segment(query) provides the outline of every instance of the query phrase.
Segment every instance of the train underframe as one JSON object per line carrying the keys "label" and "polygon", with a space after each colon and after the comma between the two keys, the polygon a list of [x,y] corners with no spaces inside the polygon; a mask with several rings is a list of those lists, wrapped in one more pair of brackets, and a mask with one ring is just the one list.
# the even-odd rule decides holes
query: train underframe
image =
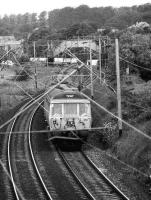
{"label": "train underframe", "polygon": [[74,130],[70,130],[68,131],[58,131],[50,132],[49,137],[48,135],[48,140],[51,141],[52,141],[58,145],[62,148],[68,150],[72,150],[73,148],[73,150],[81,148],[82,144],[87,141],[88,135],[88,131],[82,130],[77,130],[79,131]]}

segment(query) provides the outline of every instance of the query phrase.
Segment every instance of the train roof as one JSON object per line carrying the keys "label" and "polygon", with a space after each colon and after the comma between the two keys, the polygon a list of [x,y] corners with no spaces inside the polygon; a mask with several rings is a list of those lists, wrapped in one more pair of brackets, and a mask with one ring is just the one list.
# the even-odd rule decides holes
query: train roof
{"label": "train roof", "polygon": [[54,96],[53,99],[88,99],[81,94],[82,93],[72,91],[68,91],[66,92],[62,92]]}

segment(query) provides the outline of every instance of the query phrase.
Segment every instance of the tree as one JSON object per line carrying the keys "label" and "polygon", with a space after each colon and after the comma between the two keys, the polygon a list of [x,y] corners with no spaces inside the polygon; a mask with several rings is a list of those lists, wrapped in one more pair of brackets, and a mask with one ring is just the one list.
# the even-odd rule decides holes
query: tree
{"label": "tree", "polygon": [[[135,32],[128,30],[129,31],[125,30],[121,35],[119,39],[120,47],[120,56],[126,60],[127,60],[140,66],[147,69],[151,69],[150,62],[151,64],[151,38],[150,34],[139,34]],[[114,44],[109,50],[109,63],[108,73],[111,79],[115,79],[115,49]],[[151,74],[149,71],[139,68],[137,68],[139,72],[141,77],[146,81],[151,79]],[[125,73],[126,69],[126,67],[122,62],[121,64],[121,73]]]}
{"label": "tree", "polygon": [[67,39],[68,38],[75,36],[85,36],[90,34],[96,32],[97,28],[96,24],[84,22],[77,24],[75,24],[71,26],[67,29],[66,29],[64,33]]}
{"label": "tree", "polygon": [[39,26],[42,27],[46,27],[47,23],[46,16],[47,18],[47,13],[48,12],[44,11],[40,13],[38,17],[39,17]]}
{"label": "tree", "polygon": [[32,13],[31,16],[31,24],[32,30],[36,28],[38,25],[37,13]]}

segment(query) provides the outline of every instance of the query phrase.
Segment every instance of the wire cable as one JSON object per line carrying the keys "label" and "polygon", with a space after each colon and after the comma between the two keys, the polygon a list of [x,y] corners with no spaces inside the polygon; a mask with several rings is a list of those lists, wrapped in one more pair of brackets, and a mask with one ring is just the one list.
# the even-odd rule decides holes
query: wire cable
{"label": "wire cable", "polygon": [[141,69],[143,69],[147,71],[150,71],[151,73],[151,69],[146,68],[138,65],[127,60],[121,57],[120,58],[120,59],[132,65]]}
{"label": "wire cable", "polygon": [[103,106],[98,103],[82,92],[80,92],[81,94],[92,102],[107,113],[119,120],[120,120],[126,125],[131,128],[135,131],[137,132],[141,135],[150,140],[151,140],[151,137],[142,131],[138,129],[124,120],[120,118],[111,112]]}
{"label": "wire cable", "polygon": [[9,123],[18,116],[33,105],[34,104],[36,103],[44,97],[49,93],[53,91],[53,90],[67,79],[72,75],[79,69],[80,69],[83,65],[82,63],[78,68],[78,69],[74,69],[71,73],[70,71],[70,74],[66,75],[63,79],[56,84],[50,88],[39,97],[32,102],[34,103],[32,103],[28,106],[22,110],[20,111],[16,114],[10,119],[1,125],[0,124],[0,129],[1,129]]}

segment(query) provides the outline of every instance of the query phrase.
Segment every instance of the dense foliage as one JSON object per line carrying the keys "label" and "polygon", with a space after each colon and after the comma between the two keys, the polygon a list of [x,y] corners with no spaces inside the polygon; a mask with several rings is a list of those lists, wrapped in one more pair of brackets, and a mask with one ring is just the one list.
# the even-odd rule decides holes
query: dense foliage
{"label": "dense foliage", "polygon": [[[137,72],[140,74],[141,78],[147,81],[151,79],[151,65],[150,67],[151,59],[151,41],[150,28],[149,24],[145,24],[148,26],[142,27],[136,27],[143,23],[139,23],[131,27],[122,31],[121,32],[119,36],[120,57],[120,67],[121,75],[125,74],[126,72],[126,68],[129,67],[131,72]],[[108,67],[106,70],[110,80],[114,80],[116,75],[115,62],[115,45],[113,41],[113,45],[108,49]],[[135,65],[132,64],[134,63]]]}
{"label": "dense foliage", "polygon": [[[24,38],[25,44],[24,43],[25,53],[32,57],[33,57],[33,41],[36,41],[36,56],[45,57],[47,52],[47,41],[58,39],[64,39],[71,38],[75,36],[84,36],[89,35],[95,33],[99,29],[105,29],[104,34],[108,34],[112,28],[117,28],[121,30],[119,37],[120,41],[120,53],[122,57],[127,59],[133,62],[146,68],[150,68],[151,58],[151,49],[150,51],[151,44],[150,39],[151,28],[147,26],[143,28],[132,26],[138,22],[143,21],[151,25],[151,4],[144,4],[144,5],[129,7],[114,8],[112,7],[97,7],[91,8],[85,5],[82,5],[76,8],[66,7],[62,9],[58,9],[48,12],[44,11],[39,14],[35,13],[28,13],[8,16],[6,15],[0,19],[0,35],[9,35],[14,34],[18,38]],[[114,63],[115,56],[114,52],[115,47],[113,45],[109,50],[109,61],[108,65],[111,76],[114,80],[115,70],[115,61]],[[151,73],[145,73],[144,70],[139,70],[142,78],[147,80],[151,78]],[[128,66],[122,63],[122,67],[125,71],[125,66]],[[131,26],[131,30],[127,28]]]}
{"label": "dense foliage", "polygon": [[[0,19],[0,35],[8,35],[13,34],[19,38],[32,36],[30,35],[36,30],[40,30],[33,35],[32,39],[36,40],[37,37],[46,37],[50,38],[52,36],[56,36],[56,33],[60,34],[60,31],[66,33],[66,31],[69,27],[69,33],[64,35],[68,36],[73,36],[73,31],[76,35],[81,34],[86,34],[86,32],[90,33],[97,30],[97,28],[110,27],[121,29],[125,28],[139,21],[145,21],[151,24],[151,4],[144,4],[144,5],[129,7],[114,8],[112,7],[98,7],[90,8],[86,5],[82,5],[76,8],[66,7],[62,9],[57,9],[48,12],[44,11],[39,14],[35,13],[28,13],[8,16],[6,15]],[[80,24],[80,27],[77,27],[77,24]]]}

